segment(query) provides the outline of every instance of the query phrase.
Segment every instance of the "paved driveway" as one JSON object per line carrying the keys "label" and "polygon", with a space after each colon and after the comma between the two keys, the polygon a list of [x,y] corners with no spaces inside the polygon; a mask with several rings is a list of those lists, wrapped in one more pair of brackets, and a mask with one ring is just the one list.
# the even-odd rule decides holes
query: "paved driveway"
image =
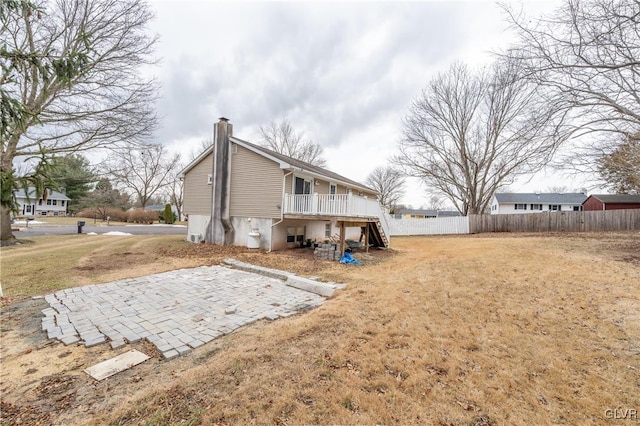
{"label": "paved driveway", "polygon": [[[187,227],[183,225],[166,225],[162,224],[148,225],[138,225],[134,224],[130,225],[94,225],[89,221],[83,228],[83,234],[92,233],[102,234],[110,232],[121,232],[136,235],[185,235],[186,238]],[[13,232],[14,236],[21,238],[27,238],[35,236],[50,235],[66,235],[77,234],[77,225],[31,225],[27,228],[22,226],[19,231]]]}
{"label": "paved driveway", "polygon": [[47,333],[49,338],[56,338],[66,344],[82,343],[88,347],[109,342],[113,348],[121,347],[128,342],[133,343],[145,338],[156,346],[165,358],[169,359],[188,352],[237,328],[263,318],[274,319],[319,306],[325,299],[319,295],[286,285],[282,280],[219,266],[179,270],[137,278],[62,290],[44,297],[51,306],[43,311],[42,327]]}

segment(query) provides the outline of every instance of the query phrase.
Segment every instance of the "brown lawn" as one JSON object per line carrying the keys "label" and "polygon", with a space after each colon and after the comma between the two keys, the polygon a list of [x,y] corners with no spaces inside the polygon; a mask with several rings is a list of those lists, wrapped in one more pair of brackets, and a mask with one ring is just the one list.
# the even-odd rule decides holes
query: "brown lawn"
{"label": "brown lawn", "polygon": [[[2,424],[143,424],[422,424],[467,425],[607,424],[612,409],[640,410],[640,232],[613,234],[497,235],[393,238],[393,250],[361,255],[363,266],[346,266],[326,261],[314,261],[307,250],[267,254],[229,248],[230,255],[242,260],[349,284],[317,310],[272,322],[257,322],[172,361],[153,360],[97,384],[81,370],[121,352],[103,348],[66,347],[46,340],[38,328],[40,301],[15,302],[3,308]],[[113,249],[142,253],[152,246],[154,259],[143,264],[146,273],[163,264],[162,259],[172,259],[171,266],[215,263],[227,254],[224,249],[172,241],[163,245],[139,242],[134,250],[113,243]],[[4,271],[20,258],[7,249],[2,249]],[[111,267],[109,277],[124,273],[105,260]],[[150,345],[136,344],[138,349],[154,354]],[[128,260],[145,259],[145,255],[123,257]]]}

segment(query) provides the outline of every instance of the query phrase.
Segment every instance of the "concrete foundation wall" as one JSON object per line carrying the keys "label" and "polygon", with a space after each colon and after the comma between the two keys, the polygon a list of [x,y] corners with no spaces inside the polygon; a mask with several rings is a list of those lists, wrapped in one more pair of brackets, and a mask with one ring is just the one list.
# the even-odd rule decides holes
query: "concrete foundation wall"
{"label": "concrete foundation wall", "polygon": [[[272,235],[273,241],[272,250],[281,250],[298,247],[298,243],[287,243],[287,227],[305,227],[305,239],[315,240],[317,242],[324,242],[326,238],[325,235],[325,224],[331,223],[331,234],[337,240],[341,229],[335,223],[325,221],[286,220],[273,228]],[[348,227],[346,230],[346,239],[359,240],[361,231],[360,227]]]}
{"label": "concrete foundation wall", "polygon": [[[305,240],[309,238],[318,242],[325,242],[325,224],[332,222],[324,221],[312,221],[286,220],[272,228],[272,224],[278,221],[270,218],[240,217],[232,217],[231,222],[235,231],[233,245],[246,247],[248,243],[248,235],[251,230],[257,229],[260,234],[260,250],[283,250],[297,247],[299,243],[287,243],[287,227],[305,227]],[[189,214],[187,237],[188,241],[192,241],[190,236],[195,233],[197,242],[199,234],[201,241],[205,238],[210,221],[210,216]],[[359,227],[348,227],[346,231],[346,239],[359,240],[361,231]],[[340,230],[336,223],[331,223],[331,235],[338,237]]]}
{"label": "concrete foundation wall", "polygon": [[235,231],[233,245],[238,246],[247,247],[248,243],[248,236],[249,232],[255,229],[260,233],[260,250],[270,250],[270,241],[272,237],[271,226],[273,221],[271,218],[239,217],[232,217],[231,221]]}
{"label": "concrete foundation wall", "polygon": [[[204,241],[206,236],[207,231],[210,221],[210,215],[202,215],[190,214],[188,218],[187,235],[187,240],[191,242],[197,242]],[[192,235],[196,235],[195,240],[196,241],[192,240]]]}

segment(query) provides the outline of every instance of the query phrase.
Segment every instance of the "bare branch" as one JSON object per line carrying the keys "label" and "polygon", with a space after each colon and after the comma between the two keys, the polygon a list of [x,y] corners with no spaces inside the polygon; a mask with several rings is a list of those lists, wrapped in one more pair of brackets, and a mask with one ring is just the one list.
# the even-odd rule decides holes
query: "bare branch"
{"label": "bare branch", "polygon": [[269,126],[261,126],[260,131],[262,139],[262,145],[278,153],[321,167],[326,166],[326,162],[322,157],[324,150],[322,146],[304,138],[304,134],[296,132],[288,120],[285,118],[278,122],[271,122]]}
{"label": "bare branch", "polygon": [[405,179],[402,174],[398,169],[391,166],[385,167],[376,167],[367,177],[365,183],[371,188],[379,192],[379,200],[380,204],[387,207],[392,210],[397,206],[404,193],[404,189]]}
{"label": "bare branch", "polygon": [[113,154],[105,160],[102,167],[106,176],[110,177],[116,184],[130,191],[135,195],[140,206],[144,209],[153,196],[172,183],[178,170],[180,158],[178,153],[169,157],[163,145],[148,145],[142,148],[127,148]]}
{"label": "bare branch", "polygon": [[584,147],[595,148],[588,158],[592,165],[598,154],[598,145],[602,139],[583,136],[597,132],[615,132],[623,135],[621,140],[640,131],[640,0],[565,0],[562,6],[549,16],[531,19],[503,5],[506,17],[518,34],[518,42],[502,56],[518,62],[523,69],[526,77],[550,91],[552,102],[565,110],[571,119],[575,139]]}
{"label": "bare branch", "polygon": [[420,178],[430,187],[447,197],[462,214],[480,213],[486,210],[495,191],[502,186],[510,184],[518,175],[536,171],[547,163],[567,136],[563,128],[563,117],[545,98],[538,88],[521,78],[520,70],[513,61],[504,61],[495,64],[492,68],[474,74],[461,64],[454,64],[447,73],[438,75],[412,104],[403,124],[403,137],[400,144],[400,154],[393,160],[406,174]]}

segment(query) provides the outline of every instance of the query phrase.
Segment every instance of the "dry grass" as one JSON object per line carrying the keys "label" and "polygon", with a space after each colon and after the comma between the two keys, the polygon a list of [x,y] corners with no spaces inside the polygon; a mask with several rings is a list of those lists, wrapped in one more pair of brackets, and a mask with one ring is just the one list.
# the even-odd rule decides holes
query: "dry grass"
{"label": "dry grass", "polygon": [[[314,262],[302,252],[261,254],[236,249],[237,258],[270,266],[286,264],[290,270],[348,283],[347,287],[315,311],[272,322],[260,322],[237,331],[178,360],[142,366],[130,375],[149,373],[139,387],[108,387],[109,399],[56,413],[55,423],[116,424],[436,424],[448,425],[533,424],[605,424],[605,410],[618,407],[640,410],[640,258],[640,233],[532,236],[505,235],[393,239],[395,251],[369,260],[364,266],[345,266],[330,262]],[[207,259],[224,256],[211,247],[176,245],[173,259],[203,259],[201,250],[209,251]]]}
{"label": "dry grass", "polygon": [[[168,389],[143,396],[115,417],[104,417],[115,424],[135,424],[159,417],[164,422],[196,421],[205,424],[472,424],[603,424],[606,409],[618,407],[638,408],[640,336],[638,309],[640,298],[640,270],[637,264],[606,260],[594,254],[590,239],[568,239],[569,250],[564,248],[565,239],[534,237],[530,238],[412,238],[393,241],[401,253],[388,261],[366,268],[343,268],[343,276],[349,287],[329,303],[307,314],[272,324],[260,324],[233,335],[225,349],[177,379]],[[167,411],[167,398],[177,392],[182,398],[170,398],[172,410]],[[630,243],[638,243],[637,233]]]}
{"label": "dry grass", "polygon": [[[159,268],[166,270],[172,269],[173,264],[162,256],[156,253],[163,246],[186,244],[180,236],[163,237],[151,236],[107,236],[74,235],[70,236],[53,236],[31,237],[31,243],[8,247],[3,247],[0,251],[2,258],[0,275],[5,296],[17,296],[46,294],[60,289],[132,276],[140,276],[155,271]],[[138,265],[133,271],[129,266],[133,264]]]}

